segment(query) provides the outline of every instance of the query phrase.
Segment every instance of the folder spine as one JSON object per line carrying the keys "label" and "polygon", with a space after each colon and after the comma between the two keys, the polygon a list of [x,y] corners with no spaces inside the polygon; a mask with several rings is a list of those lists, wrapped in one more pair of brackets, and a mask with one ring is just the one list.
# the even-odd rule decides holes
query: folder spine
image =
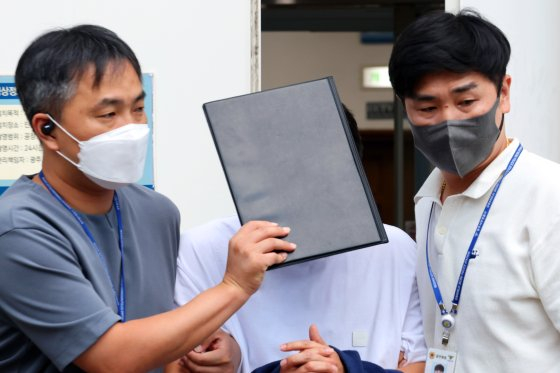
{"label": "folder spine", "polygon": [[341,102],[339,98],[333,76],[330,76],[326,78],[328,82],[340,116],[343,123],[344,130],[360,177],[361,178],[367,200],[370,205],[372,213],[380,235],[380,243],[388,243],[388,238],[384,229],[381,218],[375,205],[373,194],[369,186],[369,182],[365,173],[360,155],[352,138],[352,134]]}

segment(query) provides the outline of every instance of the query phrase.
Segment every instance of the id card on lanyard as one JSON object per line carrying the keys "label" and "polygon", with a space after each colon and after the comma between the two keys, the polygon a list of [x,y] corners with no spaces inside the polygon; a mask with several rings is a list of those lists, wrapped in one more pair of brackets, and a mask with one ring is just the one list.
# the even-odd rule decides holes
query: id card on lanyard
{"label": "id card on lanyard", "polygon": [[[504,171],[498,180],[492,191],[483,211],[468,249],[458,278],[451,309],[448,311],[444,303],[436,277],[432,270],[429,259],[429,247],[430,227],[434,209],[436,203],[432,203],[427,228],[425,253],[428,273],[438,307],[441,315],[441,324],[443,328],[442,339],[442,346],[447,346],[453,329],[456,323],[456,316],[458,312],[459,302],[466,273],[470,260],[476,258],[475,246],[503,180],[513,168],[523,150],[522,144],[519,145]],[[453,352],[444,350],[430,349],[428,357],[433,356],[435,360],[439,356],[439,360],[448,358],[453,361],[453,370],[445,370],[445,372],[453,372],[457,355]],[[443,362],[438,360],[434,366],[444,365]],[[434,372],[434,370],[429,370],[427,361],[425,372]],[[450,353],[453,355],[452,358],[445,354]]]}
{"label": "id card on lanyard", "polygon": [[455,365],[457,360],[457,356],[456,352],[438,349],[431,348],[428,352],[425,368],[425,373],[453,373],[455,369]]}

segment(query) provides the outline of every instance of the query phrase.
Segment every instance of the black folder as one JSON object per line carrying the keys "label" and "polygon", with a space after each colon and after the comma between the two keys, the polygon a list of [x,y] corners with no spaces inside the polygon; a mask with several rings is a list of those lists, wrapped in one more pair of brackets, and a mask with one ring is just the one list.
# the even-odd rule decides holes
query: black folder
{"label": "black folder", "polygon": [[203,107],[238,214],[242,224],[252,220],[267,220],[292,228],[287,240],[297,244],[297,250],[289,255],[283,266],[387,242],[387,237],[377,209],[332,78],[321,79],[207,103]]}

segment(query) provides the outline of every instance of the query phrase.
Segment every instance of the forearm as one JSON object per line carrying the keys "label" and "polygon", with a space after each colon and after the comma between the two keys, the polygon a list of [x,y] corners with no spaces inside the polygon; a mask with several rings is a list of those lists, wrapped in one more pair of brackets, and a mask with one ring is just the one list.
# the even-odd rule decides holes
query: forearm
{"label": "forearm", "polygon": [[228,284],[221,284],[204,292],[185,305],[172,311],[146,318],[116,324],[112,327],[91,347],[82,354],[75,362],[82,369],[93,372],[131,372],[147,371],[166,364],[179,358],[195,347],[222,325],[248,298],[248,294],[241,289]]}

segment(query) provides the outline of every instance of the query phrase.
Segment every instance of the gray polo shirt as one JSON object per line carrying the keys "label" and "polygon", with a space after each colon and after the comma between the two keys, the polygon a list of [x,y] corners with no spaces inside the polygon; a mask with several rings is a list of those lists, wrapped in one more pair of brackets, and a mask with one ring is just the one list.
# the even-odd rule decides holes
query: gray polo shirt
{"label": "gray polo shirt", "polygon": [[[113,325],[120,320],[111,284],[101,261],[87,236],[78,222],[49,192],[23,175],[19,180],[0,197],[0,372],[31,372],[80,371],[71,363]],[[124,243],[124,266],[126,290],[126,320],[146,317],[172,309],[180,226],[179,212],[173,203],[165,197],[142,186],[132,185],[118,190],[123,223]],[[115,212],[113,207],[106,215],[82,215],[107,261],[110,274],[117,290],[119,286],[121,257],[118,245],[118,232]]]}

